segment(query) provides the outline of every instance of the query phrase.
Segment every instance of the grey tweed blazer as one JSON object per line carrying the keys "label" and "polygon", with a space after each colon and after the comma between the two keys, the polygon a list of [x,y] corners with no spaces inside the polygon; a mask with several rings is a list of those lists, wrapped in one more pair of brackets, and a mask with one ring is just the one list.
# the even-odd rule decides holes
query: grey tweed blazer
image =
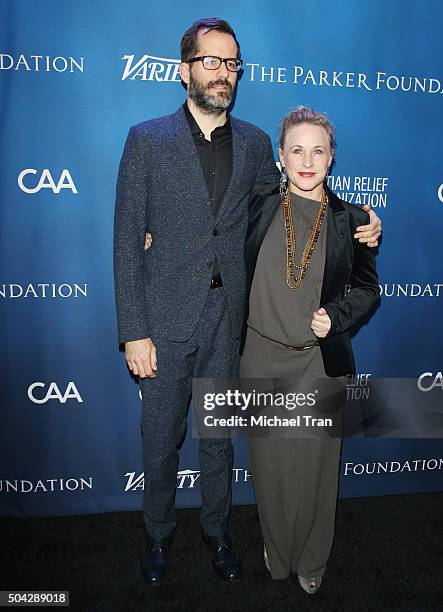
{"label": "grey tweed blazer", "polygon": [[[240,336],[243,322],[246,281],[244,246],[248,220],[248,203],[250,191],[256,182],[275,182],[279,178],[269,137],[257,127],[231,116],[233,156],[233,171],[229,186],[214,218],[204,177],[184,110],[181,106],[176,113],[141,123],[130,129],[120,163],[116,193],[114,248],[115,291],[119,342],[160,336],[183,342],[190,338],[199,321],[209,289],[214,258],[218,259],[235,336]],[[153,236],[149,250],[143,250],[147,231]]]}

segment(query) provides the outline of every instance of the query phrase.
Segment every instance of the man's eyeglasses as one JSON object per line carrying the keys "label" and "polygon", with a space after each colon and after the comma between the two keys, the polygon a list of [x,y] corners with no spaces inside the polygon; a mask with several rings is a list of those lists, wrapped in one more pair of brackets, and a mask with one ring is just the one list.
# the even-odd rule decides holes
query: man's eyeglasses
{"label": "man's eyeglasses", "polygon": [[244,61],[236,58],[223,58],[215,56],[201,56],[190,59],[187,63],[193,63],[198,61],[202,62],[204,68],[208,70],[217,70],[221,66],[222,62],[224,62],[228,71],[234,72],[238,72],[241,68]]}

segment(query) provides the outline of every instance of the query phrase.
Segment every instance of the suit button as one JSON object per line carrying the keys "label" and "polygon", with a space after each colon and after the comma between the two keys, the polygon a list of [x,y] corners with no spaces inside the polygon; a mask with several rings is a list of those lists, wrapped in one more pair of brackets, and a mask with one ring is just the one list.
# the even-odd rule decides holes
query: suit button
{"label": "suit button", "polygon": [[207,264],[208,268],[211,268],[213,265],[213,261],[208,261]]}
{"label": "suit button", "polygon": [[214,229],[212,233],[213,233],[213,236],[217,236],[218,234],[218,230],[216,229]]}

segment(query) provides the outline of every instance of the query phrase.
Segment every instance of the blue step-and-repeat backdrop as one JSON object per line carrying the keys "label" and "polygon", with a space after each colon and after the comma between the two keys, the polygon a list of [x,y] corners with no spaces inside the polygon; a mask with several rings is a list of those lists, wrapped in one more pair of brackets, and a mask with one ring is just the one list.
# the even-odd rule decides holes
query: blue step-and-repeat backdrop
{"label": "blue step-and-repeat backdrop", "polygon": [[[283,1],[251,0],[202,3],[119,1],[2,0],[0,7],[1,174],[0,284],[1,342],[0,514],[12,516],[67,514],[140,509],[143,487],[139,389],[130,377],[117,344],[112,271],[113,211],[117,168],[129,125],[175,111],[186,96],[178,75],[179,44],[182,34],[196,18],[215,14],[228,20],[237,32],[245,64],[233,113],[270,133],[276,156],[279,120],[290,108],[303,103],[327,113],[336,125],[338,137],[337,160],[329,185],[342,197],[356,204],[370,203],[383,220],[384,238],[378,260],[382,299],[381,308],[354,340],[359,375],[352,393],[362,392],[366,381],[378,377],[407,378],[417,381],[417,411],[426,392],[442,393],[443,211],[442,127],[443,61],[441,50],[442,3],[437,0],[339,0]],[[443,442],[433,437],[381,438],[358,436],[344,439],[340,493],[342,497],[442,490]],[[200,505],[197,441],[189,434],[182,449],[177,482],[178,506]],[[235,440],[234,503],[253,502],[245,439]],[[389,407],[401,415],[401,401],[394,397]]]}

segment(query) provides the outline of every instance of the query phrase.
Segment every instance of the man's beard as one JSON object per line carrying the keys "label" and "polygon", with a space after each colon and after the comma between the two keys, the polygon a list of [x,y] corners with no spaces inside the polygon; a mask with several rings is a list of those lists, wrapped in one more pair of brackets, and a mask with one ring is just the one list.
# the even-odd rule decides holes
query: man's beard
{"label": "man's beard", "polygon": [[[203,85],[197,80],[193,78],[191,73],[190,77],[189,88],[188,92],[190,97],[200,110],[209,115],[220,115],[228,108],[232,101],[233,97],[233,88],[230,82],[226,79],[221,78],[210,82],[205,85]],[[209,93],[210,88],[218,85],[222,85],[226,87],[226,91],[220,91],[215,94]]]}

